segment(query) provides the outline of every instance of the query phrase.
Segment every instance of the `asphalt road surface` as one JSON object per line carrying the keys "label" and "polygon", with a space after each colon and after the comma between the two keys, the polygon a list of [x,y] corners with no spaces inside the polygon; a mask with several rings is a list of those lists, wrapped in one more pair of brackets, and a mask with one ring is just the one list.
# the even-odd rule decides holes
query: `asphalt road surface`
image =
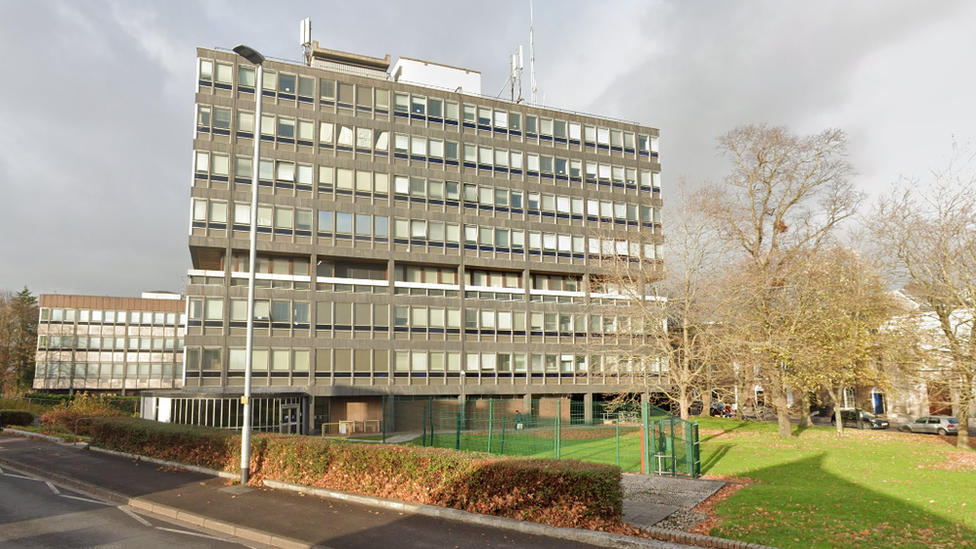
{"label": "asphalt road surface", "polygon": [[8,469],[0,469],[0,546],[6,549],[35,548],[69,549],[131,549],[218,548],[236,549],[265,547],[251,542],[244,543],[141,513],[137,513],[128,507],[102,501]]}

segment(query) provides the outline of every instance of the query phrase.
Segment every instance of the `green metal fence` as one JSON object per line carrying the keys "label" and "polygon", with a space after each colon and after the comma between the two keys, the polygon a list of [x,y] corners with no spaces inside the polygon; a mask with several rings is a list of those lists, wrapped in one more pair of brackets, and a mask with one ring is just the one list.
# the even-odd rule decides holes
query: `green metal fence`
{"label": "green metal fence", "polygon": [[534,399],[529,403],[523,399],[478,399],[474,400],[392,397],[384,400],[383,439],[401,440],[410,439],[408,443],[501,455],[580,460],[618,465],[625,471],[698,477],[700,473],[697,423],[687,422],[651,405],[614,406],[598,402],[587,408],[584,402],[561,398]]}

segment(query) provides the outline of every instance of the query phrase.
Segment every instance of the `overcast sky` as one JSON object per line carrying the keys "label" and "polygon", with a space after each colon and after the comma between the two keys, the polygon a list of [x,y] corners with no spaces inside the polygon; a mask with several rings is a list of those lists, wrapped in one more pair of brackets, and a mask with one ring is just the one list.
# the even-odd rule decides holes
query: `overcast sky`
{"label": "overcast sky", "polygon": [[[0,50],[6,53],[0,79],[0,289],[18,290],[27,284],[33,292],[133,296],[144,290],[180,291],[189,263],[187,240],[196,47],[250,45],[270,57],[300,60],[299,23],[305,16],[312,19],[313,37],[323,47],[374,56],[413,57],[481,71],[483,93],[494,95],[504,88],[510,54],[522,43],[528,61],[529,9],[528,0],[460,1],[194,1],[0,0]],[[976,70],[976,1],[703,1],[681,0],[608,1],[540,0],[535,2],[536,71],[541,104],[619,118],[659,128],[665,200],[680,176],[694,182],[721,179],[727,164],[715,154],[716,137],[743,123],[787,124],[795,133],[812,133],[836,126],[848,132],[850,159],[858,171],[857,183],[875,197],[903,175],[921,177],[947,160],[953,142],[972,143],[976,134]]]}

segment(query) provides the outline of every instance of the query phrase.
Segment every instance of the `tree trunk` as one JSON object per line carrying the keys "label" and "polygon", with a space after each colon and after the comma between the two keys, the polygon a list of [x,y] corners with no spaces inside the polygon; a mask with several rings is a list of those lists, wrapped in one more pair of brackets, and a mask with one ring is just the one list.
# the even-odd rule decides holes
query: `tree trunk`
{"label": "tree trunk", "polygon": [[963,389],[960,400],[960,404],[957,416],[959,422],[957,438],[957,448],[969,450],[969,419],[972,408],[973,400],[972,389],[974,380],[970,377],[964,377]]}
{"label": "tree trunk", "polygon": [[682,386],[679,390],[678,401],[680,417],[685,420],[689,420],[690,416],[689,411],[689,407],[688,392],[686,387]]}
{"label": "tree trunk", "polygon": [[801,428],[807,428],[813,426],[812,420],[810,414],[811,401],[810,394],[804,391],[801,400],[801,406],[799,424]]}
{"label": "tree trunk", "polygon": [[968,406],[966,406],[961,408],[960,412],[957,419],[959,420],[957,443],[957,447],[961,449],[969,449],[969,425],[968,427],[969,419]]}
{"label": "tree trunk", "polygon": [[839,399],[840,395],[840,391],[832,390],[828,390],[834,405],[833,408],[834,419],[837,436],[843,436],[843,425]]}
{"label": "tree trunk", "polygon": [[777,414],[778,424],[778,433],[781,438],[791,438],[792,434],[792,427],[790,421],[787,399],[785,391],[781,389],[777,389],[773,398]]}

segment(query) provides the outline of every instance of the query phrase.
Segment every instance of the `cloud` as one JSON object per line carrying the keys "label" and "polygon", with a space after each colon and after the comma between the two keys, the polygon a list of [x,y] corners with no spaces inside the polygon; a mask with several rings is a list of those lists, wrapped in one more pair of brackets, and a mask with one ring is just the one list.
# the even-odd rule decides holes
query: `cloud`
{"label": "cloud", "polygon": [[[187,248],[195,47],[252,45],[269,57],[299,60],[298,21],[311,16],[314,38],[324,47],[376,56],[410,56],[482,71],[484,93],[506,96],[510,54],[522,43],[528,61],[529,14],[526,0],[475,3],[438,0],[411,2],[321,2],[97,0],[42,0],[0,3],[0,48],[20,53],[7,57],[0,105],[0,289],[30,285],[35,291],[135,295],[143,289],[178,289],[189,264]],[[833,125],[849,131],[851,155],[865,185],[881,189],[901,173],[920,175],[948,149],[953,133],[961,142],[973,138],[970,120],[976,119],[976,104],[968,96],[975,80],[965,56],[976,49],[970,22],[976,19],[976,4],[964,2],[919,3],[903,0],[788,2],[769,0],[747,2],[661,0],[604,2],[538,0],[535,9],[538,83],[547,103],[559,108],[617,117],[660,128],[666,198],[679,174],[695,180],[721,177],[727,165],[715,153],[715,138],[740,123],[786,124],[805,134]],[[529,94],[528,66],[523,89]]]}

